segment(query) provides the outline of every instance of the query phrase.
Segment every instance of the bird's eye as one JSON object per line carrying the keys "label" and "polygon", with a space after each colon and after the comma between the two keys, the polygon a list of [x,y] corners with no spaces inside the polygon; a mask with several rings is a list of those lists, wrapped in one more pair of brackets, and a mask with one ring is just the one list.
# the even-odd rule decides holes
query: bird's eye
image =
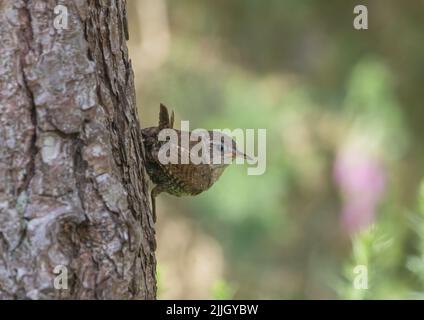
{"label": "bird's eye", "polygon": [[223,152],[224,152],[225,148],[225,146],[226,145],[222,144],[220,146],[220,151]]}

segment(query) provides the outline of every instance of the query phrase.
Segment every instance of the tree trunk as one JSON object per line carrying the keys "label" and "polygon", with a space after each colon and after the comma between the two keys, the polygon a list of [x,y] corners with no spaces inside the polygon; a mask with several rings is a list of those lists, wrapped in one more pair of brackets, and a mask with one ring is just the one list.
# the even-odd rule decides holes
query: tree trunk
{"label": "tree trunk", "polygon": [[[133,75],[126,44],[126,12],[124,0],[95,1],[91,0],[0,0],[0,281],[0,299],[48,299],[52,298],[93,299],[154,299],[156,295],[155,267],[155,238],[144,168],[144,153],[136,108]],[[68,9],[68,29],[57,28],[54,23],[58,13],[54,9],[59,3]]]}

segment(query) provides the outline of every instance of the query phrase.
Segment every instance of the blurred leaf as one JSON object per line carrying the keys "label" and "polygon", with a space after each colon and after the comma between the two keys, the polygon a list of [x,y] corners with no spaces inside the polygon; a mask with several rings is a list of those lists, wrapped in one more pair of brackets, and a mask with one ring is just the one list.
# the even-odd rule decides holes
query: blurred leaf
{"label": "blurred leaf", "polygon": [[213,284],[212,291],[212,299],[219,300],[228,300],[233,298],[235,291],[234,287],[224,280],[220,279],[222,280],[218,280]]}

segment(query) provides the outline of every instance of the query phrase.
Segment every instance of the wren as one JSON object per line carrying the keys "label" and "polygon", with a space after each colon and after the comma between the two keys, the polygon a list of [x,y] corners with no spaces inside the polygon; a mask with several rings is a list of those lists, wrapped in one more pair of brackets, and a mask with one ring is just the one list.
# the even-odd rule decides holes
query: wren
{"label": "wren", "polygon": [[237,157],[250,158],[245,154],[237,149],[235,141],[225,134],[214,131],[206,131],[209,137],[206,140],[208,152],[205,152],[206,156],[213,155],[218,155],[221,161],[208,161],[195,164],[190,158],[189,163],[168,163],[164,164],[160,159],[160,151],[165,143],[170,143],[173,141],[163,141],[159,140],[159,133],[164,129],[169,129],[174,130],[178,139],[177,145],[173,145],[171,149],[177,150],[180,159],[183,153],[190,154],[194,145],[199,142],[189,140],[188,149],[181,144],[182,131],[173,128],[174,118],[174,112],[169,116],[168,109],[161,103],[159,115],[159,123],[157,127],[151,127],[142,129],[142,135],[145,148],[146,164],[146,170],[151,180],[155,185],[151,192],[151,197],[153,220],[156,223],[156,198],[160,193],[165,192],[178,197],[183,196],[191,196],[199,194],[207,190],[217,181],[231,161]]}

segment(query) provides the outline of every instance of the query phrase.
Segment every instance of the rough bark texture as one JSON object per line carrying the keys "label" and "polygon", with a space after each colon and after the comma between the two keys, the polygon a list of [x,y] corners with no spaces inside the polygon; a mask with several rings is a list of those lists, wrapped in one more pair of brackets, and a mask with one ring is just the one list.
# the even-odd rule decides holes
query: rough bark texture
{"label": "rough bark texture", "polygon": [[[39,299],[55,298],[98,299],[136,298],[153,299],[156,294],[155,270],[156,266],[154,228],[149,207],[140,127],[136,111],[132,68],[128,55],[125,36],[125,1],[63,0],[0,0],[0,249],[0,299],[22,298]],[[54,28],[54,7],[59,4],[66,5],[69,14],[68,29],[58,30]],[[54,267],[64,265],[68,268],[69,281],[67,290],[54,288]]]}

